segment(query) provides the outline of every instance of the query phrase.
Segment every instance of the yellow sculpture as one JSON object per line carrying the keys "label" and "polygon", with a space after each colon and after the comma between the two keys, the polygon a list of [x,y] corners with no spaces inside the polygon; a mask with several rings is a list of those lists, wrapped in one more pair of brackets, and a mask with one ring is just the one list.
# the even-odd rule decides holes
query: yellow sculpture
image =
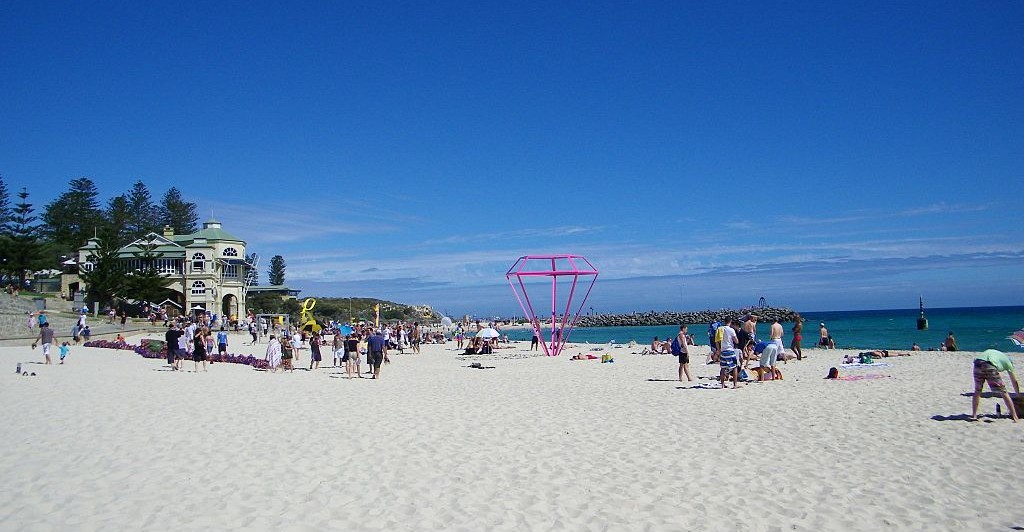
{"label": "yellow sculpture", "polygon": [[322,329],[313,317],[312,310],[316,304],[316,298],[308,298],[303,301],[300,317],[300,322],[303,323],[302,328],[313,332],[318,332]]}

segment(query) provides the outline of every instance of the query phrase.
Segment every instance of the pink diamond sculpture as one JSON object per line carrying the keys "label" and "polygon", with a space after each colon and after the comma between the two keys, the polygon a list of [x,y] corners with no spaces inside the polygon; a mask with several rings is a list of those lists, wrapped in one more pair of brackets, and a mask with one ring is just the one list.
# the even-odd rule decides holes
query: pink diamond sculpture
{"label": "pink diamond sculpture", "polygon": [[[598,276],[598,271],[585,257],[574,255],[527,255],[519,258],[507,272],[506,277],[524,313],[530,320],[533,333],[541,339],[540,344],[546,356],[557,356],[566,344]],[[536,292],[538,287],[546,288],[550,280],[551,309],[550,324],[550,341],[546,340],[542,331],[541,322],[527,289],[527,280],[543,280],[543,283],[531,283],[535,292],[534,299],[541,297]],[[558,293],[560,279],[564,293],[567,287],[568,293],[563,306]],[[582,298],[578,298],[578,292],[582,292],[582,286],[587,286]],[[578,303],[574,307],[574,297]],[[589,277],[589,286],[585,283]]]}

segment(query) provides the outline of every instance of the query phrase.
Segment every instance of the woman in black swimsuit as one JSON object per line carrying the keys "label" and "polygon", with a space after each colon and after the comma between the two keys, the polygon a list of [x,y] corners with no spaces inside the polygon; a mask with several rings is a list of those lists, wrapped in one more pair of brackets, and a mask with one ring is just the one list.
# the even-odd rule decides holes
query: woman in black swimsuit
{"label": "woman in black swimsuit", "polygon": [[195,367],[195,371],[198,372],[198,365],[201,361],[203,365],[203,372],[207,371],[206,366],[206,346],[205,337],[207,333],[205,328],[197,328],[193,340],[194,345],[193,352],[193,359]]}

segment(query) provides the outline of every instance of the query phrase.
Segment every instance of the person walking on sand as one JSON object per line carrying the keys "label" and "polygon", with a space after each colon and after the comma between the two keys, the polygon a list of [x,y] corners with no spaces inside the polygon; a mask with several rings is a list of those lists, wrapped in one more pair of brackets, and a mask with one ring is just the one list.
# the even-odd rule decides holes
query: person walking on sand
{"label": "person walking on sand", "polygon": [[732,322],[732,318],[726,318],[723,325],[719,329],[721,332],[721,350],[719,358],[721,388],[727,388],[726,383],[727,377],[731,376],[734,390],[738,387],[739,359],[735,349],[735,345],[738,339],[735,331],[731,326]]}
{"label": "person walking on sand", "polygon": [[828,330],[822,321],[819,328],[819,335],[820,337],[818,345],[819,347],[828,348],[829,344],[829,334]]}
{"label": "person walking on sand", "polygon": [[373,371],[373,375],[372,379],[379,379],[380,371],[380,367],[387,357],[387,341],[379,331],[367,340],[369,352],[368,357],[368,361]]}
{"label": "person walking on sand", "polygon": [[268,371],[275,374],[282,363],[282,345],[272,333],[269,337],[265,358],[268,363]]}
{"label": "person walking on sand", "polygon": [[345,339],[341,334],[339,330],[335,329],[334,331],[332,344],[333,358],[333,367],[341,367],[341,365],[347,362],[347,353],[345,350]]}
{"label": "person walking on sand", "polygon": [[[538,320],[534,319],[531,323],[531,331],[532,333],[530,351],[539,350],[539,345],[540,325]],[[462,347],[461,341],[458,348]]]}
{"label": "person walking on sand", "polygon": [[361,359],[361,355],[359,351],[359,340],[354,333],[349,335],[345,340],[346,358],[346,373],[348,378],[352,379],[353,371],[358,378],[362,378],[360,366]]}
{"label": "person walking on sand", "polygon": [[783,340],[784,330],[778,318],[774,318],[770,330],[770,342],[776,345],[778,349],[778,354],[784,354],[784,344]]}
{"label": "person walking on sand", "polygon": [[281,363],[283,370],[290,372],[294,372],[294,367],[293,362],[297,359],[296,355],[297,349],[293,347],[293,343],[289,341],[281,342]]}
{"label": "person walking on sand", "polygon": [[420,345],[422,340],[421,336],[422,334],[418,322],[414,322],[411,337],[412,347],[415,354],[420,354]]}
{"label": "person walking on sand", "polygon": [[63,365],[66,358],[70,351],[68,342],[64,341],[59,349],[60,365]]}
{"label": "person walking on sand", "polygon": [[226,331],[224,326],[221,327],[217,334],[217,338],[218,352],[220,357],[221,357],[220,361],[224,361],[227,355],[228,335]]}
{"label": "person walking on sand", "polygon": [[177,343],[177,348],[174,355],[174,362],[173,369],[177,371],[183,371],[182,364],[191,343],[190,339],[184,330],[180,330],[181,334],[178,336]]}
{"label": "person walking on sand", "polygon": [[797,318],[792,330],[793,336],[790,347],[795,353],[797,360],[802,360],[802,348],[801,344],[802,340],[802,334],[803,322],[802,318]]}
{"label": "person walking on sand", "polygon": [[207,347],[205,339],[206,333],[205,329],[198,328],[193,339],[193,352],[192,356],[194,363],[194,369],[196,373],[198,370],[199,362],[202,362],[204,372],[206,372],[206,357]]}
{"label": "person walking on sand", "polygon": [[945,340],[944,344],[946,351],[959,351],[958,346],[955,338],[952,331],[949,331],[946,339]]}
{"label": "person walking on sand", "polygon": [[251,321],[248,325],[248,331],[251,336],[252,340],[250,345],[256,345],[258,332],[258,326],[255,321]]}
{"label": "person walking on sand", "polygon": [[671,345],[671,352],[678,357],[679,364],[678,373],[678,380],[682,383],[684,373],[688,381],[693,381],[689,369],[689,360],[687,330],[687,324],[682,324],[680,328],[679,332]]}
{"label": "person walking on sand", "polygon": [[1012,362],[1006,354],[994,349],[988,349],[975,357],[973,364],[973,376],[975,388],[972,400],[972,409],[971,420],[976,421],[982,390],[984,385],[987,381],[991,391],[1002,395],[1011,419],[1015,424],[1018,420],[1018,415],[1015,409],[1014,404],[1001,379],[1000,372],[1005,370],[1009,377],[1015,393],[1020,393],[1019,385],[1015,375]]}
{"label": "person walking on sand", "polygon": [[318,332],[313,332],[309,342],[310,349],[311,351],[310,370],[319,369],[319,364],[322,360],[321,347],[321,339]]}
{"label": "person walking on sand", "polygon": [[720,345],[720,338],[718,331],[721,326],[721,322],[715,321],[709,324],[708,335],[710,350],[707,358],[704,364],[717,363],[719,359]]}
{"label": "person walking on sand", "polygon": [[165,340],[167,351],[166,359],[168,364],[172,371],[176,371],[177,369],[176,359],[178,359],[179,339],[184,334],[178,327],[176,323],[172,323],[169,329],[165,334]]}
{"label": "person walking on sand", "polygon": [[38,343],[41,343],[44,359],[44,364],[49,366],[52,362],[50,356],[51,346],[56,336],[53,330],[49,326],[49,324],[44,322],[40,326],[40,332],[36,339],[32,345],[32,349],[35,349]]}

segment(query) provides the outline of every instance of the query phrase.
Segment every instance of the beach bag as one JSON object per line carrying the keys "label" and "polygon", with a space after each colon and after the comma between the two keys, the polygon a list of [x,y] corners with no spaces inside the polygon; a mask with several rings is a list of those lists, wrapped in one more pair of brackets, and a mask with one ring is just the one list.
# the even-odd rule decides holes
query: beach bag
{"label": "beach bag", "polygon": [[677,356],[682,354],[682,349],[677,336],[671,343],[670,349],[672,354]]}
{"label": "beach bag", "polygon": [[861,364],[872,364],[874,361],[872,354],[868,353],[863,353],[859,355]]}
{"label": "beach bag", "polygon": [[836,367],[832,367],[829,371],[827,376],[826,379],[838,379],[839,377],[839,372],[837,368]]}

